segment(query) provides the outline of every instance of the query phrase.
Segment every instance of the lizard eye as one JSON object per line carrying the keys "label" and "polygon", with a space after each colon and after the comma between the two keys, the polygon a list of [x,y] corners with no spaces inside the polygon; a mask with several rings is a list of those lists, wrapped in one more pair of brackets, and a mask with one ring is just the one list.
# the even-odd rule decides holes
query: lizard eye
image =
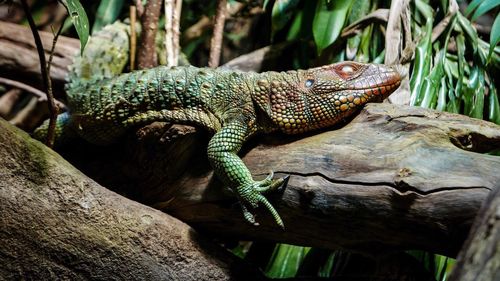
{"label": "lizard eye", "polygon": [[350,74],[354,72],[355,71],[353,67],[350,65],[346,65],[342,67],[341,70],[343,72],[347,74]]}
{"label": "lizard eye", "polygon": [[305,87],[308,88],[312,87],[314,83],[314,79],[307,79],[305,82]]}
{"label": "lizard eye", "polygon": [[334,70],[340,77],[344,79],[348,79],[350,78],[358,72],[362,66],[360,64],[352,62],[344,62],[338,64],[334,66]]}

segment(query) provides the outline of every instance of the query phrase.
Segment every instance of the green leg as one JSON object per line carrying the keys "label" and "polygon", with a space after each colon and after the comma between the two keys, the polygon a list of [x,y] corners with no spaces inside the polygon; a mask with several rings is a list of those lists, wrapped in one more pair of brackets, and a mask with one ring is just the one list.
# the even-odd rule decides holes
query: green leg
{"label": "green leg", "polygon": [[255,221],[254,215],[249,210],[249,208],[256,208],[260,204],[264,205],[270,212],[274,218],[277,224],[284,228],[283,222],[276,210],[261,193],[278,188],[284,183],[284,179],[272,180],[272,172],[264,181],[254,181],[250,172],[241,159],[236,154],[240,149],[243,143],[251,132],[250,128],[243,122],[235,121],[226,125],[218,132],[213,137],[209,143],[208,148],[208,156],[214,170],[217,175],[224,183],[229,185],[236,193],[241,201],[243,213],[246,220],[255,225],[259,225]]}

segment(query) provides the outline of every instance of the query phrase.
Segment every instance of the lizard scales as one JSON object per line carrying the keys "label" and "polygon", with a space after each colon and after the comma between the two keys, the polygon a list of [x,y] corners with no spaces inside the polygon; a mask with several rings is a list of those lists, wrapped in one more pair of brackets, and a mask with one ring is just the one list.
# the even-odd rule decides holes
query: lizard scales
{"label": "lizard scales", "polygon": [[[262,193],[280,186],[284,179],[273,179],[272,173],[264,181],[254,181],[249,171],[237,154],[246,139],[258,132],[281,131],[288,134],[300,133],[330,126],[359,110],[367,102],[381,101],[396,89],[402,80],[396,68],[382,65],[343,62],[311,69],[283,72],[272,72],[256,73],[191,67],[161,67],[124,74],[111,78],[70,84],[68,91],[69,112],[58,116],[56,137],[62,140],[70,136],[79,136],[94,144],[108,144],[118,141],[121,135],[130,128],[156,121],[162,121],[200,126],[214,133],[207,150],[209,159],[218,177],[235,191],[241,202],[244,216],[249,222],[256,224],[255,219],[249,209],[262,204],[267,207],[279,225],[284,226],[281,218]],[[46,123],[35,132],[35,137],[42,140],[47,128]]]}

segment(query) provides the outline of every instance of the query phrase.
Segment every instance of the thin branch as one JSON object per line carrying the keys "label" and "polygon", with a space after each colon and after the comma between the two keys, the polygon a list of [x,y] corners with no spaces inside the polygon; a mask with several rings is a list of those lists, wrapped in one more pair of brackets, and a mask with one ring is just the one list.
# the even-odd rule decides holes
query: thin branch
{"label": "thin branch", "polygon": [[48,104],[50,115],[49,123],[46,142],[47,146],[52,147],[53,141],[54,143],[55,128],[58,111],[54,101],[54,97],[52,91],[51,83],[44,51],[43,45],[39,34],[27,3],[26,0],[20,0],[21,3],[29,24],[32,32],[37,49],[39,57],[41,74],[42,74],[43,88],[47,94],[48,100]]}
{"label": "thin branch", "polygon": [[131,31],[130,38],[130,60],[129,58],[130,64],[130,70],[134,70],[135,69],[135,65],[136,51],[137,45],[136,28],[135,30],[136,24],[136,15],[138,11],[136,7],[137,6],[131,5],[130,8],[130,23],[131,21],[130,28],[130,33]]}
{"label": "thin branch", "polygon": [[173,44],[174,52],[173,50],[174,57],[174,61],[175,65],[177,65],[180,51],[180,17],[182,9],[182,0],[175,0],[175,8],[172,19]]}
{"label": "thin branch", "polygon": [[[48,100],[46,93],[26,84],[16,81],[2,77],[0,77],[0,84],[11,86],[11,87],[20,89],[36,96],[42,101],[44,100]],[[66,106],[61,102],[57,100],[54,101],[59,108],[66,109]]]}
{"label": "thin branch", "polygon": [[167,66],[174,66],[178,63],[175,59],[175,48],[174,43],[175,39],[173,17],[174,19],[175,0],[165,0],[164,4],[165,16],[165,42],[166,62]]}
{"label": "thin branch", "polygon": [[134,3],[135,1],[135,6],[137,11],[137,15],[141,18],[144,12],[144,7],[142,3],[142,0],[135,0]]}
{"label": "thin branch", "polygon": [[157,65],[157,58],[155,46],[155,41],[158,28],[158,23],[161,10],[161,6],[162,0],[149,0],[146,4],[141,20],[143,30],[141,34],[141,40],[137,55],[137,63],[139,69],[144,69],[153,67]]}
{"label": "thin branch", "polygon": [[220,62],[221,49],[223,34],[225,20],[227,7],[227,0],[218,0],[214,26],[213,35],[211,40],[210,49],[209,61],[208,63],[209,67],[214,68],[218,66]]}

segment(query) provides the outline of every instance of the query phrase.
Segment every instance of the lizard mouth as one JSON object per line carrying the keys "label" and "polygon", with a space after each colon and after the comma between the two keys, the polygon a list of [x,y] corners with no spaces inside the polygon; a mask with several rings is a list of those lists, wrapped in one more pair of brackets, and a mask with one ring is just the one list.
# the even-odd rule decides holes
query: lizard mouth
{"label": "lizard mouth", "polygon": [[[396,90],[400,85],[403,78],[399,71],[390,71],[392,72],[387,72],[376,75],[371,75],[364,78],[362,82],[361,80],[346,91],[353,92],[361,92],[365,95],[370,98],[381,97],[382,99],[386,97]],[[382,76],[386,76],[382,79],[380,77]]]}

